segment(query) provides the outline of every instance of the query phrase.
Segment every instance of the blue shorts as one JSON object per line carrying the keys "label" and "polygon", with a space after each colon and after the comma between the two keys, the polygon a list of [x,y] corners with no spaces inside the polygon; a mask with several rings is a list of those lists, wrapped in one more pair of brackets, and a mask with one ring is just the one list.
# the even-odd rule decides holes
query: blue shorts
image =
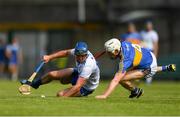
{"label": "blue shorts", "polygon": [[78,70],[74,68],[74,70],[72,74],[72,78],[71,83],[73,85],[75,85],[78,79],[79,75],[78,71],[76,71]]}
{"label": "blue shorts", "polygon": [[[79,75],[77,69],[74,69],[72,76],[73,77],[71,81],[72,86],[73,85],[76,85]],[[93,93],[94,90],[90,91],[86,89],[83,87],[82,86],[80,90],[81,96],[87,96],[92,93]]]}
{"label": "blue shorts", "polygon": [[87,96],[92,93],[94,92],[94,90],[90,91],[86,89],[83,87],[81,87],[80,92],[81,96]]}

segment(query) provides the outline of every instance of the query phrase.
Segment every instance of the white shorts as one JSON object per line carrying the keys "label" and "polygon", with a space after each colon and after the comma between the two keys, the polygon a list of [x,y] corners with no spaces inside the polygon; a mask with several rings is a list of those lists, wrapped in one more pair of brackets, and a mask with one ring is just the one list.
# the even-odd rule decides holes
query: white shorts
{"label": "white shorts", "polygon": [[157,60],[154,54],[151,52],[152,60],[152,62],[150,66],[150,72],[144,77],[147,78],[151,78],[156,74],[157,70]]}

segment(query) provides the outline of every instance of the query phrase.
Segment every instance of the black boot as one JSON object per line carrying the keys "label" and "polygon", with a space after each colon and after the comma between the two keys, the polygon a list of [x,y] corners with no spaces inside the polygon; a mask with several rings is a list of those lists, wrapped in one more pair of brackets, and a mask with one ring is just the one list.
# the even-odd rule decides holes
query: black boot
{"label": "black boot", "polygon": [[136,88],[132,91],[131,92],[131,96],[130,94],[129,98],[135,98],[133,97],[139,98],[143,93],[143,89],[137,88]]}

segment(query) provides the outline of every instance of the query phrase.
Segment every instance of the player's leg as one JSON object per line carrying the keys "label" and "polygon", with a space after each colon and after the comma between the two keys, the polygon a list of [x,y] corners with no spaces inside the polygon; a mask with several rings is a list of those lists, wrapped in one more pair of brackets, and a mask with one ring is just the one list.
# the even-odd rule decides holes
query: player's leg
{"label": "player's leg", "polygon": [[120,82],[121,86],[122,86],[126,89],[130,91],[132,91],[133,90],[135,86],[134,85],[131,81],[122,81]]}
{"label": "player's leg", "polygon": [[130,72],[129,70],[121,81],[125,81],[136,80],[143,78],[147,73],[150,73],[146,70],[131,70]]}
{"label": "player's leg", "polygon": [[42,80],[41,79],[42,83],[42,84],[46,84],[52,81],[53,80],[65,80],[62,82],[67,82],[68,78],[72,75],[73,71],[73,68],[68,68],[64,69],[56,71],[52,71],[48,73],[41,78]]}
{"label": "player's leg", "polygon": [[[125,80],[132,80],[139,79],[144,77],[144,78],[148,79],[153,77],[153,75],[155,75],[157,71],[157,61],[155,56],[153,56],[155,55],[151,53],[152,57],[152,62],[150,66],[150,68],[142,70],[133,70],[127,73],[127,75],[122,79]],[[138,88],[135,87],[133,91],[131,91],[131,95],[129,97],[131,98],[135,96],[138,98],[138,97],[142,95],[143,91],[142,89]]]}
{"label": "player's leg", "polygon": [[72,83],[70,84],[75,85],[77,81],[79,76],[78,72],[76,68],[73,68],[73,70],[70,76],[69,74],[67,77],[62,77],[60,80],[61,83],[63,84],[67,84]]}
{"label": "player's leg", "polygon": [[170,64],[168,65],[163,66],[159,66],[155,69],[157,69],[157,72],[168,72],[166,71],[171,72],[175,72],[176,70],[176,65],[174,64]]}
{"label": "player's leg", "polygon": [[[152,57],[152,62],[150,66],[150,68],[142,70],[134,70],[127,72],[125,76],[122,80],[123,81],[140,79],[144,77],[144,78],[149,79],[147,78],[152,78],[154,74],[155,75],[157,71],[157,61],[155,56],[153,56],[155,55],[151,53]],[[141,96],[143,92],[143,90],[139,88],[133,87],[135,88],[131,91],[131,95],[129,96],[130,98],[137,97]],[[128,83],[127,86],[128,88]]]}
{"label": "player's leg", "polygon": [[119,83],[123,86],[123,87],[131,92],[130,96],[128,97],[131,98],[137,97],[137,98],[141,96],[143,94],[143,90],[137,87],[138,86],[133,86],[135,85],[131,82],[129,81],[123,81]]}
{"label": "player's leg", "polygon": [[[162,66],[158,66],[155,68],[153,68],[157,70],[156,71],[157,73],[162,72],[175,72],[176,70],[176,65],[174,64],[170,64],[168,65]],[[152,77],[148,77],[147,79],[146,77],[146,83],[149,84],[152,82]]]}
{"label": "player's leg", "polygon": [[0,77],[3,77],[4,73],[4,70],[5,66],[3,62],[1,60],[0,62]]}
{"label": "player's leg", "polygon": [[16,81],[18,78],[18,68],[17,64],[9,64],[9,70],[11,74],[11,80]]}
{"label": "player's leg", "polygon": [[123,79],[120,83],[123,87],[130,91],[131,91],[131,93],[129,97],[130,98],[132,98],[137,97],[137,98],[141,96],[143,94],[143,90],[140,88],[139,88],[133,84],[133,81],[139,79],[143,78],[148,72],[144,70],[145,71],[139,70],[131,70],[133,71],[128,71]]}
{"label": "player's leg", "polygon": [[52,71],[43,76],[44,77],[39,78],[35,78],[30,85],[34,88],[36,89],[41,85],[46,84],[52,81],[53,80],[59,80],[61,81],[63,79],[64,84],[69,83],[70,83],[72,78],[70,77],[73,73],[74,69],[72,68],[67,68],[65,69],[56,71]]}
{"label": "player's leg", "polygon": [[0,73],[3,73],[4,69],[4,65],[3,62],[0,61]]}
{"label": "player's leg", "polygon": [[153,55],[155,54],[151,52],[152,60],[153,60],[150,66],[150,69],[148,69],[152,71],[150,71],[151,73],[144,78],[146,78],[146,82],[147,84],[151,84],[153,80],[152,76],[157,72],[157,59],[155,55]]}

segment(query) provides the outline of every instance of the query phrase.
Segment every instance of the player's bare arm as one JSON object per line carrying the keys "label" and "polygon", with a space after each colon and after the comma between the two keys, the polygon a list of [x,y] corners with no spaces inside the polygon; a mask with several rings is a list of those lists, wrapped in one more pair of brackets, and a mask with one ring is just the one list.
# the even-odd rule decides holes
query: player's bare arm
{"label": "player's bare arm", "polygon": [[72,97],[78,95],[76,94],[81,94],[79,92],[82,86],[86,83],[86,79],[82,77],[79,77],[76,85],[72,86],[72,88],[70,88],[70,90],[66,92],[63,96],[64,97]]}
{"label": "player's bare arm", "polygon": [[158,40],[157,42],[153,42],[153,47],[154,45],[153,49],[154,47],[154,53],[157,58],[158,54]]}
{"label": "player's bare arm", "polygon": [[94,54],[95,59],[97,59],[101,57],[101,56],[105,54],[106,51],[104,50],[102,50]]}
{"label": "player's bare arm", "polygon": [[50,61],[51,60],[56,59],[54,58],[65,57],[69,55],[70,55],[71,51],[71,49],[67,49],[69,50],[62,50],[52,54],[48,55],[44,55],[43,58],[43,59],[46,63]]}
{"label": "player's bare arm", "polygon": [[124,76],[125,76],[126,72],[122,73],[123,72],[117,72],[115,75],[115,76],[111,82],[110,83],[107,89],[106,90],[103,95],[96,96],[97,99],[106,99],[113,91],[119,83]]}

